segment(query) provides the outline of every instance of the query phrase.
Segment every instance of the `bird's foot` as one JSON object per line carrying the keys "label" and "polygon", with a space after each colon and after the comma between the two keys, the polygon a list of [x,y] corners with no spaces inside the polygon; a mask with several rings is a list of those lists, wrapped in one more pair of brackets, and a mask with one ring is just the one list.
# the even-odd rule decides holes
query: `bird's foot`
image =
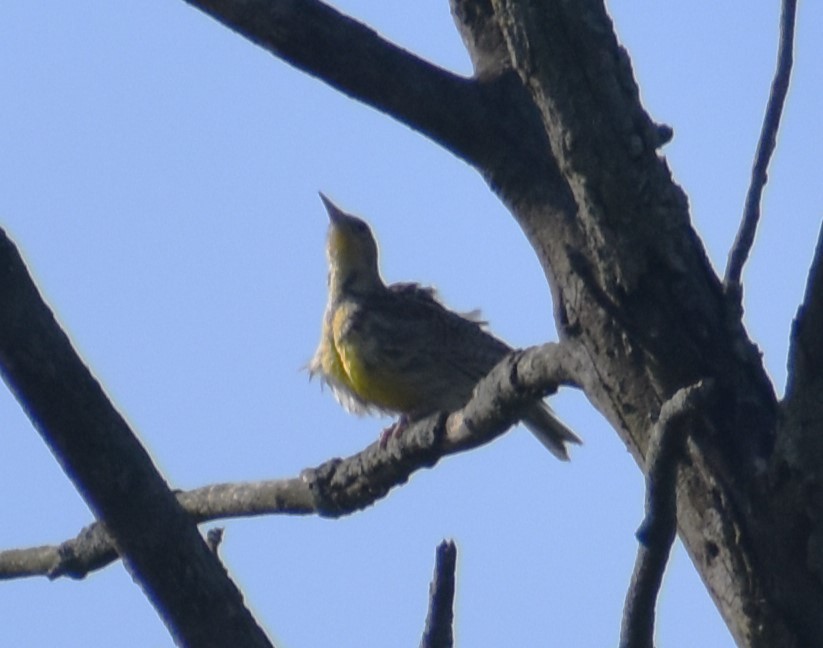
{"label": "bird's foot", "polygon": [[406,416],[404,415],[391,425],[383,429],[379,438],[379,446],[381,449],[385,449],[390,439],[401,434],[408,426],[409,422]]}

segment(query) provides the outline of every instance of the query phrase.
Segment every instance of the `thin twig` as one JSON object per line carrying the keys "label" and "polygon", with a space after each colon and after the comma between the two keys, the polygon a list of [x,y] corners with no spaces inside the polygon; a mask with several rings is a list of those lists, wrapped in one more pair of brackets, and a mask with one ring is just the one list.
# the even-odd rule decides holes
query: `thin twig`
{"label": "thin twig", "polygon": [[783,0],[780,24],[780,40],[775,74],[772,84],[753,166],[751,180],[745,202],[743,217],[734,243],[730,252],[724,282],[726,290],[740,293],[740,282],[743,268],[752,247],[760,215],[760,205],[763,191],[768,178],[767,172],[770,160],[774,151],[783,108],[789,87],[793,58],[793,48],[797,0]]}
{"label": "thin twig", "polygon": [[620,642],[620,648],[653,648],[655,606],[671,547],[676,534],[676,486],[677,468],[683,453],[689,419],[699,410],[711,385],[711,381],[701,381],[694,385],[680,390],[662,406],[659,418],[652,431],[647,457],[646,496],[646,514],[637,534],[639,542],[637,557],[624,608]]}
{"label": "thin twig", "polygon": [[455,591],[456,545],[452,540],[445,540],[437,547],[434,573],[429,592],[429,606],[424,630],[420,644],[420,648],[451,648],[453,644],[453,608]]}

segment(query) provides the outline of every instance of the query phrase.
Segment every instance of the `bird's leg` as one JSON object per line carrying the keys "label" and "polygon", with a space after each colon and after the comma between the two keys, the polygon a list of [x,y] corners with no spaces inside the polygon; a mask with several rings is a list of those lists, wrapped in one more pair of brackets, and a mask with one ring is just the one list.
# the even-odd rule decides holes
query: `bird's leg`
{"label": "bird's leg", "polygon": [[400,435],[409,425],[409,419],[404,413],[391,425],[383,429],[379,438],[379,447],[384,450],[389,441],[392,437]]}

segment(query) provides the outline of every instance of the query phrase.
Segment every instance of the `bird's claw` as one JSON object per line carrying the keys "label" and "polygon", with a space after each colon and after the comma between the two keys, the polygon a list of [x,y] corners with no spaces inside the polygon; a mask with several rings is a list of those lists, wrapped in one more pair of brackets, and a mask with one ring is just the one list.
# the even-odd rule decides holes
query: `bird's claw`
{"label": "bird's claw", "polygon": [[398,436],[408,427],[408,420],[405,416],[401,416],[397,421],[382,430],[379,439],[379,445],[380,449],[385,449],[388,443],[393,437]]}

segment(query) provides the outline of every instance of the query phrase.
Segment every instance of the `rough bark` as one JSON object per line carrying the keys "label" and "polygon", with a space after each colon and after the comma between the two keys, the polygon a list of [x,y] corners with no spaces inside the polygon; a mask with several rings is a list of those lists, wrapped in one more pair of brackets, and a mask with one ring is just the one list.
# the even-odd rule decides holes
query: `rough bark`
{"label": "rough bark", "polygon": [[626,54],[618,45],[601,2],[562,3],[491,2],[484,8],[492,17],[478,23],[482,29],[500,29],[513,65],[539,112],[554,156],[573,197],[574,210],[561,216],[543,207],[534,192],[500,192],[534,244],[554,291],[562,334],[579,340],[590,353],[598,374],[584,388],[590,399],[611,422],[643,467],[649,444],[648,433],[662,403],[678,389],[705,378],[716,382],[721,397],[702,413],[707,424],[691,431],[687,462],[678,476],[678,520],[680,535],[738,643],[749,646],[814,645],[823,635],[820,580],[807,569],[803,547],[809,538],[801,532],[805,512],[792,507],[788,513],[773,480],[774,440],[778,430],[777,403],[757,350],[747,336],[737,311],[723,293],[689,220],[686,201],[657,152],[656,129],[641,108]]}

